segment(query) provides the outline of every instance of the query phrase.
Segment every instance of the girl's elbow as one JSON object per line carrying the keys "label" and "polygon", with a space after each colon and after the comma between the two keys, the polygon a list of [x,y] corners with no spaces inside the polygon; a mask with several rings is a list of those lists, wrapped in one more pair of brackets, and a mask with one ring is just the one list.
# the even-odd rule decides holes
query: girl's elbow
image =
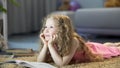
{"label": "girl's elbow", "polygon": [[67,63],[56,63],[56,65],[61,66],[59,67],[67,65]]}
{"label": "girl's elbow", "polygon": [[44,62],[44,60],[42,59],[37,59],[37,62]]}
{"label": "girl's elbow", "polygon": [[65,65],[66,64],[56,64],[56,65],[61,67]]}
{"label": "girl's elbow", "polygon": [[41,60],[37,60],[37,62],[43,62]]}

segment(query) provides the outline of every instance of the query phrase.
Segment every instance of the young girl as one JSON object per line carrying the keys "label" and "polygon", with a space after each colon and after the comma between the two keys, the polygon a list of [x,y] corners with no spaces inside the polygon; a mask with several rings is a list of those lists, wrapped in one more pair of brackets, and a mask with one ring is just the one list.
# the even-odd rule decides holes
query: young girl
{"label": "young girl", "polygon": [[113,56],[117,56],[120,55],[120,48],[118,47],[113,47],[111,46],[119,45],[119,42],[118,44],[116,43],[107,43],[103,44],[99,43],[85,41],[84,39],[75,32],[70,19],[68,16],[62,15],[48,15],[45,19],[43,23],[43,26],[41,30],[40,36],[41,42],[41,46],[42,46],[37,60],[40,62],[44,62],[45,61],[49,59],[47,58],[51,58],[54,62],[56,65],[61,66],[66,65],[72,63],[88,62],[91,61],[100,61],[104,59],[105,58],[109,58]]}

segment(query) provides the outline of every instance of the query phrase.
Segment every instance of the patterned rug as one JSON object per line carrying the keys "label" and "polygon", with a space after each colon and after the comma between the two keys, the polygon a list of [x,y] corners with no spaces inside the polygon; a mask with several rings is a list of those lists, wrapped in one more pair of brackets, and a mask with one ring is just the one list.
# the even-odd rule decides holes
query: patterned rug
{"label": "patterned rug", "polygon": [[[59,68],[120,68],[120,57],[115,57],[110,59],[106,59],[107,60],[101,61],[101,62],[89,62],[89,63],[79,63],[79,64],[66,65],[67,66],[59,67]],[[30,62],[33,62],[36,61],[36,58],[38,58],[36,56],[29,56],[29,57],[17,57],[17,58],[13,58],[13,59],[10,58],[0,58],[0,62],[3,62],[7,60],[25,60],[25,61],[30,61]],[[26,68],[22,66],[16,65],[16,64],[10,64],[10,63],[7,63],[7,64],[2,64],[2,65],[0,65],[0,68]],[[55,67],[56,65],[53,64]],[[58,68],[58,67],[57,68]]]}

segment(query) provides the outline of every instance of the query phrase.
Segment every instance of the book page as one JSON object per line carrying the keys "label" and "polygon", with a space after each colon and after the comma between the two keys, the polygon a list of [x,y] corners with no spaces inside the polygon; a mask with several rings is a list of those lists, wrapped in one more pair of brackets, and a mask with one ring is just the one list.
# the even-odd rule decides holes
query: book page
{"label": "book page", "polygon": [[42,62],[31,62],[18,60],[15,60],[17,64],[28,67],[33,68],[58,68],[50,64]]}

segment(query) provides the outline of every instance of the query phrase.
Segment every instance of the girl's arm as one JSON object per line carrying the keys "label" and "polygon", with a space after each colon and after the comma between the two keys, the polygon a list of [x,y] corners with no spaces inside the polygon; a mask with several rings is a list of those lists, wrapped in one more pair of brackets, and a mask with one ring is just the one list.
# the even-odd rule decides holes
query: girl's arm
{"label": "girl's arm", "polygon": [[59,55],[52,44],[49,44],[48,47],[49,50],[52,58],[55,63],[60,66],[62,66],[68,64],[71,60],[75,53],[79,45],[79,41],[75,38],[73,42],[74,42],[70,50],[70,53],[68,55],[64,56],[63,57]]}
{"label": "girl's arm", "polygon": [[44,62],[47,54],[48,49],[47,45],[44,45],[38,56],[37,61],[40,62]]}
{"label": "girl's arm", "polygon": [[37,60],[38,62],[42,62],[45,61],[46,56],[48,49],[47,42],[45,40],[44,34],[42,33],[41,32],[40,37],[42,41],[40,42],[43,42],[44,46],[43,45],[42,49],[39,54]]}

